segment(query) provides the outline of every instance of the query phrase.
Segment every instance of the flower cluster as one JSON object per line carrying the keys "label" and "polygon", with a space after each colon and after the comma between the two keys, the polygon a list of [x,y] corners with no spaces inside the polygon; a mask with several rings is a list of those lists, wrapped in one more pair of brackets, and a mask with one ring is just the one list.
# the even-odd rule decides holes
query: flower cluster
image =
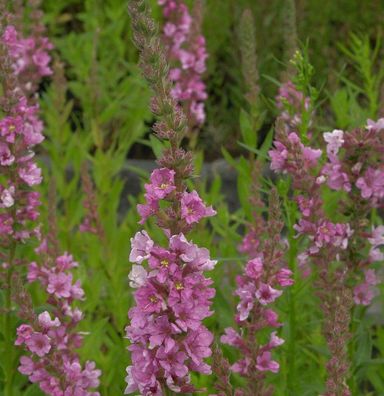
{"label": "flower cluster", "polygon": [[235,294],[240,298],[235,318],[239,328],[239,332],[232,328],[226,328],[225,333],[221,338],[221,342],[237,348],[241,353],[241,358],[231,366],[231,370],[248,379],[248,387],[252,390],[252,394],[265,395],[270,394],[271,389],[262,381],[267,370],[276,374],[279,370],[279,363],[272,358],[273,349],[284,343],[283,339],[277,336],[277,330],[271,332],[269,341],[262,345],[257,333],[269,328],[276,329],[283,325],[278,320],[278,315],[273,309],[273,304],[283,293],[283,288],[293,285],[292,272],[283,264],[284,247],[281,238],[282,223],[280,219],[279,205],[275,190],[270,197],[269,209],[270,213],[268,224],[262,217],[258,215],[258,224],[245,235],[243,242],[240,246],[241,250],[250,254],[250,259],[247,263],[242,274],[236,277],[237,287]]}
{"label": "flower cluster", "polygon": [[180,210],[178,214],[174,212],[174,207],[169,207],[166,212],[171,217],[177,217],[179,222],[183,224],[182,228],[185,230],[190,228],[191,224],[198,223],[202,218],[212,216],[217,213],[210,207],[206,207],[204,203],[196,191],[189,192],[185,191],[181,192],[176,191],[175,178],[175,171],[167,168],[160,168],[153,171],[150,178],[150,183],[145,185],[145,194],[146,204],[138,204],[138,211],[141,217],[140,224],[144,224],[148,217],[159,214],[163,209],[159,204],[160,201],[171,202],[176,199],[180,204]]}
{"label": "flower cluster", "polygon": [[[384,118],[376,122],[369,120],[368,125],[364,128],[346,132],[339,130],[324,133],[324,137],[327,147],[327,162],[322,169],[322,173],[328,186],[334,190],[343,190],[347,193],[343,204],[355,219],[355,245],[359,246],[359,254],[354,254],[353,270],[356,276],[364,276],[364,280],[353,289],[354,299],[355,304],[369,305],[374,297],[374,287],[378,282],[374,270],[367,268],[370,263],[383,260],[383,256],[379,248],[383,243],[383,233],[382,226],[373,229],[371,233],[367,232],[365,223],[361,219],[366,218],[372,208],[383,207],[384,203],[384,164],[382,160],[382,155],[384,151]],[[365,252],[368,242],[370,251],[368,260],[361,252]]]}
{"label": "flower cluster", "polygon": [[[349,269],[353,263],[347,263],[350,246],[355,244],[349,242],[352,237],[356,238],[355,222],[353,218],[349,222],[337,223],[329,220],[325,214],[321,186],[327,178],[323,168],[319,170],[319,160],[322,155],[322,150],[317,150],[304,145],[297,133],[295,124],[284,118],[278,119],[274,147],[270,152],[271,162],[271,169],[281,173],[287,173],[291,178],[292,187],[296,193],[295,198],[297,202],[300,214],[299,222],[294,226],[299,235],[309,245],[297,257],[304,276],[310,272],[309,259],[315,264],[318,276],[316,280],[317,293],[321,300],[321,306],[324,316],[323,330],[331,356],[327,364],[327,372],[328,376],[326,384],[327,395],[340,394],[350,395],[350,391],[346,382],[349,370],[349,361],[347,353],[347,344],[350,337],[349,325],[350,321],[350,310],[353,302],[352,293],[348,284],[351,275]],[[340,148],[342,137],[338,132],[332,136],[324,136],[329,142],[327,149],[328,156],[333,156]],[[308,110],[302,107],[302,114],[308,114]]]}
{"label": "flower cluster", "polygon": [[[327,219],[323,211],[323,202],[320,191],[320,185],[325,182],[324,169],[319,173],[318,168],[319,160],[322,155],[322,150],[309,147],[304,145],[298,135],[294,132],[289,132],[284,125],[280,124],[274,144],[274,148],[269,152],[271,160],[271,169],[277,172],[289,174],[292,178],[293,187],[300,193],[295,198],[297,202],[301,217],[295,226],[298,236],[303,235],[307,236],[311,244],[301,258],[321,254],[320,250],[325,248],[328,252],[328,258],[332,256],[336,258],[339,251],[347,249],[349,237],[354,233],[348,223],[335,223]],[[333,141],[333,145],[327,148],[327,152],[336,152],[339,143]]]}
{"label": "flower cluster", "polygon": [[[38,281],[48,294],[47,302],[52,308],[53,320],[50,313],[46,311],[42,313],[30,324],[23,324],[18,327],[16,345],[24,346],[28,354],[21,357],[19,371],[23,374],[28,376],[30,381],[39,384],[41,390],[49,395],[56,396],[78,395],[83,396],[99,396],[98,392],[91,390],[99,386],[100,370],[96,369],[94,362],[87,361],[83,368],[75,351],[82,343],[82,337],[79,332],[75,332],[75,327],[82,318],[82,312],[73,306],[73,301],[83,299],[84,293],[78,281],[74,282],[70,270],[78,265],[69,254],[66,253],[52,261],[47,254],[44,264],[40,265],[34,262],[29,265],[28,278],[29,282]],[[47,253],[47,245],[45,241],[36,251],[41,254]]]}
{"label": "flower cluster", "polygon": [[275,148],[269,152],[271,160],[271,169],[275,171],[286,173],[290,173],[298,171],[298,164],[297,160],[300,155],[301,165],[305,166],[305,169],[317,167],[319,158],[322,154],[322,151],[318,149],[313,149],[307,146],[304,146],[299,137],[295,132],[292,132],[287,135],[286,142],[279,141],[275,141]]}
{"label": "flower cluster", "polygon": [[203,83],[201,76],[206,70],[206,64],[207,54],[205,46],[205,38],[197,30],[186,5],[181,0],[158,0],[159,5],[163,6],[163,13],[166,20],[163,29],[164,40],[168,52],[168,56],[171,64],[175,63],[177,65],[169,71],[169,79],[174,82],[174,87],[171,93],[177,101],[183,104],[187,115],[193,126],[201,125],[205,119],[204,102],[207,98],[204,81]]}
{"label": "flower cluster", "polygon": [[[209,310],[215,291],[210,287],[212,281],[204,277],[203,272],[214,268],[216,261],[210,259],[208,250],[199,247],[186,239],[182,232],[172,235],[169,230],[164,229],[169,241],[166,248],[156,245],[145,231],[138,232],[132,240],[130,260],[134,264],[129,275],[131,287],[139,289],[134,293],[136,306],[129,311],[130,325],[126,328],[127,336],[132,344],[129,349],[132,353],[132,365],[127,368],[127,394],[138,390],[143,394],[162,395],[164,386],[176,392],[188,392],[194,389],[190,382],[190,370],[206,374],[211,372],[210,367],[203,360],[211,355],[210,346],[213,340],[212,334],[203,326],[202,321],[213,313]],[[147,203],[139,206],[139,213],[155,214],[160,218],[168,217],[178,224],[180,229],[189,229],[192,224],[207,216],[211,216],[215,213],[212,208],[207,208],[196,192],[179,192],[174,183],[175,171],[165,168],[160,168],[152,172],[149,184],[145,185]],[[171,205],[166,208],[159,201],[167,202]],[[142,265],[144,261],[148,262],[146,268]],[[175,209],[175,201],[179,207]]]}
{"label": "flower cluster", "polygon": [[[154,216],[157,225],[164,233],[168,241],[166,245],[157,245],[144,230],[133,237],[130,261],[134,264],[129,276],[131,286],[138,288],[134,294],[136,305],[129,312],[130,323],[126,330],[130,345],[132,365],[127,368],[126,393],[139,392],[144,395],[160,396],[169,393],[169,389],[174,392],[188,393],[197,390],[191,383],[190,375],[193,371],[206,374],[211,373],[211,367],[203,361],[212,354],[211,347],[213,336],[203,324],[203,320],[212,314],[210,307],[215,291],[211,286],[212,281],[204,276],[204,272],[212,269],[217,262],[210,259],[209,251],[190,242],[185,235],[202,219],[216,213],[211,207],[207,207],[196,191],[188,192],[186,180],[193,175],[192,154],[179,147],[184,136],[191,131],[192,125],[187,125],[186,118],[173,95],[165,52],[157,36],[154,22],[140,0],[131,0],[129,8],[133,23],[134,40],[140,51],[140,59],[145,76],[155,93],[152,103],[152,110],[159,119],[153,129],[159,138],[169,140],[169,146],[158,161],[160,167],[152,172],[149,183],[145,185],[145,203],[137,206],[142,225],[150,216]],[[175,1],[162,2],[169,18],[179,3]],[[179,50],[184,42],[183,35],[173,35],[180,38]],[[192,60],[196,67],[200,57]],[[140,265],[147,260],[147,266]]]}
{"label": "flower cluster", "polygon": [[[260,256],[248,261],[243,275],[237,277],[237,287],[236,294],[240,299],[237,309],[236,321],[240,327],[248,327],[245,323],[251,315],[257,317],[257,322],[252,324],[254,331],[270,327],[277,328],[283,325],[278,322],[278,314],[269,307],[275,300],[281,296],[283,291],[278,288],[293,285],[292,272],[286,268],[276,268],[273,272],[266,270],[262,256]],[[226,344],[236,347],[241,351],[243,358],[231,366],[232,370],[248,378],[255,369],[261,372],[265,371],[278,372],[279,368],[278,362],[272,360],[271,351],[276,347],[282,344],[284,340],[278,337],[275,331],[271,333],[270,341],[266,345],[257,347],[256,353],[257,357],[255,362],[252,361],[255,355],[255,347],[250,344],[237,332],[232,328],[226,328],[226,334],[221,337],[221,341]]]}
{"label": "flower cluster", "polygon": [[278,94],[276,98],[276,105],[280,112],[280,116],[290,130],[294,130],[298,128],[303,121],[302,116],[303,112],[311,113],[311,103],[310,98],[306,97],[303,93],[298,90],[294,84],[290,80],[280,86]]}
{"label": "flower cluster", "polygon": [[343,190],[350,193],[354,186],[359,190],[362,198],[367,201],[373,207],[381,207],[384,203],[384,164],[381,159],[383,154],[384,146],[384,119],[381,119],[376,122],[369,120],[367,127],[363,129],[359,129],[345,133],[340,130],[335,130],[324,134],[324,138],[327,144],[327,150],[328,160],[323,169],[323,174],[326,178],[327,183],[330,188],[336,190]]}
{"label": "flower cluster", "polygon": [[38,192],[31,191],[31,187],[40,184],[42,180],[41,170],[34,161],[33,147],[42,142],[44,138],[42,134],[43,125],[37,116],[38,107],[28,105],[25,97],[18,97],[14,105],[6,116],[0,120],[0,161],[3,177],[0,187],[0,233],[2,244],[7,247],[11,241],[25,241],[33,234],[39,234],[39,228],[31,228],[29,223],[36,220],[39,214],[37,208],[40,204]]}
{"label": "flower cluster", "polygon": [[10,56],[13,62],[13,70],[19,81],[22,90],[27,94],[34,93],[38,87],[39,82],[43,77],[51,75],[52,71],[50,67],[51,56],[49,55],[49,51],[53,49],[53,45],[47,38],[40,35],[26,37],[22,37],[15,27],[11,25],[6,27],[3,35],[3,39],[8,48]]}

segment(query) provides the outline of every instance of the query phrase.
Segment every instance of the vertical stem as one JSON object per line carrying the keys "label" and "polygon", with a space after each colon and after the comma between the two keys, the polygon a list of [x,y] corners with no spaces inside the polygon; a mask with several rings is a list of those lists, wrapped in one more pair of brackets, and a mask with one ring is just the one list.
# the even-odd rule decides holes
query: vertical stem
{"label": "vertical stem", "polygon": [[13,242],[10,249],[8,266],[6,281],[5,304],[5,308],[6,312],[4,322],[5,352],[5,383],[4,396],[13,396],[13,380],[14,376],[13,361],[13,339],[11,325],[11,314],[12,292],[12,286],[13,264],[16,248],[16,244],[17,243]]}
{"label": "vertical stem", "polygon": [[296,329],[297,325],[296,310],[296,300],[295,291],[297,279],[296,257],[297,255],[297,240],[294,236],[294,231],[293,224],[295,221],[295,213],[294,208],[290,205],[288,197],[284,196],[284,204],[287,215],[289,248],[288,259],[288,264],[290,269],[293,273],[293,277],[296,282],[288,289],[289,307],[289,327],[287,359],[287,395],[291,396],[295,396],[296,360]]}

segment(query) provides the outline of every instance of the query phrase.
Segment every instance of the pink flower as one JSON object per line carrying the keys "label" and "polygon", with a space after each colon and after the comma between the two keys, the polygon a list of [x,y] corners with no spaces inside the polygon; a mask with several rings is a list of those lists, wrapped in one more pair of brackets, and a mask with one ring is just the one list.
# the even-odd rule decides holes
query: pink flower
{"label": "pink flower", "polygon": [[257,257],[249,261],[248,262],[245,268],[245,274],[251,278],[256,280],[260,278],[262,274],[263,270],[263,263],[261,259],[262,258]]}
{"label": "pink flower", "polygon": [[288,151],[286,147],[280,142],[275,140],[274,145],[275,147],[271,150],[269,151],[269,155],[271,159],[271,170],[278,171],[276,172],[281,172],[285,171],[285,166],[288,156]]}
{"label": "pink flower", "polygon": [[157,290],[152,284],[147,282],[147,283],[136,291],[134,295],[137,304],[139,308],[143,310],[143,312],[147,313],[151,313],[155,312],[158,313],[164,309],[165,305],[162,297]]}
{"label": "pink flower", "polygon": [[292,271],[286,268],[283,268],[279,270],[276,275],[276,279],[279,285],[283,287],[290,286],[294,284],[294,280],[292,279],[291,278],[293,274]]}
{"label": "pink flower", "polygon": [[210,366],[204,363],[204,359],[210,357],[212,353],[210,346],[212,343],[214,338],[212,333],[202,325],[197,330],[188,334],[184,342],[185,349],[188,355],[192,359],[193,365],[192,363],[193,370],[207,375],[211,374],[211,370]]}
{"label": "pink flower", "polygon": [[372,248],[370,251],[369,256],[369,258],[371,262],[382,261],[384,260],[384,253],[381,252],[380,249],[376,248]]}
{"label": "pink flower", "polygon": [[26,168],[24,167],[19,170],[19,174],[20,178],[24,181],[30,186],[36,185],[41,183],[42,179],[41,170],[37,165],[33,163],[29,163]]}
{"label": "pink flower", "polygon": [[165,348],[161,346],[156,353],[156,357],[160,365],[165,371],[165,377],[173,376],[173,375],[180,378],[185,377],[189,371],[187,366],[183,363],[187,360],[187,356],[185,352],[181,351],[175,346],[172,350],[167,353],[165,352]]}
{"label": "pink flower", "polygon": [[44,313],[39,314],[38,319],[39,323],[43,328],[48,329],[52,328],[53,327],[59,327],[61,324],[60,320],[57,317],[53,320],[51,320],[50,314],[46,311],[42,312]]}
{"label": "pink flower", "polygon": [[278,362],[271,360],[271,354],[268,350],[257,357],[257,361],[256,368],[260,371],[270,371],[276,374],[279,370],[279,366],[280,367]]}
{"label": "pink flower", "polygon": [[359,305],[362,305],[366,306],[370,305],[371,302],[374,297],[374,293],[371,287],[368,283],[362,283],[354,288],[354,302]]}
{"label": "pink flower", "polygon": [[131,252],[129,258],[130,261],[136,263],[141,264],[142,262],[150,257],[150,253],[154,243],[151,239],[146,231],[142,231],[135,234],[134,238],[131,238]]}
{"label": "pink flower", "polygon": [[34,371],[35,373],[35,365],[32,359],[26,356],[22,356],[20,359],[20,364],[21,364],[18,369],[19,372],[25,375],[31,375]]}
{"label": "pink flower", "polygon": [[259,245],[260,242],[257,238],[255,231],[251,230],[244,237],[242,242],[239,246],[238,248],[239,252],[248,254],[252,257],[253,257],[255,253],[254,253]]}
{"label": "pink flower", "polygon": [[17,338],[15,342],[15,345],[21,345],[25,343],[31,336],[33,332],[33,328],[30,326],[25,324],[21,324],[17,329]]}
{"label": "pink flower", "polygon": [[365,279],[365,281],[368,285],[373,286],[374,286],[380,283],[377,277],[376,273],[374,269],[369,269],[364,271]]}
{"label": "pink flower", "polygon": [[276,335],[276,331],[275,331],[271,333],[270,340],[268,344],[268,348],[274,348],[281,345],[285,342],[284,339],[281,338]]}
{"label": "pink flower", "polygon": [[172,192],[176,189],[174,182],[175,171],[170,169],[164,168],[159,169],[155,169],[152,173],[150,178],[151,184],[146,184],[145,188],[148,194],[155,199],[164,199]]}
{"label": "pink flower", "polygon": [[231,366],[231,370],[236,373],[238,373],[244,376],[245,376],[248,374],[250,365],[251,364],[251,360],[249,357],[245,357],[245,358],[238,361],[234,364]]}
{"label": "pink flower", "polygon": [[55,274],[53,273],[49,275],[47,290],[47,292],[51,294],[55,294],[59,298],[67,298],[71,296],[72,279],[72,275],[63,273]]}
{"label": "pink flower", "polygon": [[283,143],[279,141],[274,141],[274,148],[268,152],[271,158],[271,169],[275,171],[284,173],[291,170],[292,165],[289,159],[291,154],[289,150],[294,150],[299,152],[301,154],[301,158],[307,167],[310,168],[317,166],[319,157],[322,155],[322,151],[308,147],[303,145],[299,137],[296,133],[292,132],[287,136],[287,141]]}
{"label": "pink flower", "polygon": [[65,271],[73,268],[78,267],[78,264],[75,260],[74,262],[73,256],[65,252],[63,255],[56,258],[56,262],[57,268],[61,271]]}
{"label": "pink flower", "polygon": [[217,213],[210,207],[206,207],[196,191],[192,191],[191,193],[185,192],[182,194],[181,201],[181,217],[185,220],[187,224],[198,223],[202,218],[207,217],[213,216]]}
{"label": "pink flower", "polygon": [[342,170],[342,166],[338,159],[332,157],[331,161],[329,162],[323,167],[322,172],[327,178],[327,183],[330,188],[336,190],[343,190],[347,192],[351,191],[351,184],[348,175]]}
{"label": "pink flower", "polygon": [[235,293],[240,297],[240,301],[237,306],[237,310],[239,315],[239,321],[243,321],[247,319],[254,305],[254,298],[256,290],[254,283],[250,282],[238,288]]}
{"label": "pink flower", "polygon": [[241,336],[232,328],[231,329],[230,327],[225,329],[225,334],[221,336],[220,340],[222,343],[237,347],[241,347],[243,344]]}
{"label": "pink flower", "polygon": [[276,312],[271,309],[266,309],[264,312],[265,319],[270,327],[278,327],[282,326],[282,324],[278,322],[278,316]]}
{"label": "pink flower", "polygon": [[371,129],[378,131],[384,129],[384,118],[381,118],[376,122],[372,120],[368,119],[367,124],[367,129],[369,130],[373,130]]}
{"label": "pink flower", "polygon": [[147,219],[151,216],[155,214],[159,209],[159,205],[158,201],[152,198],[146,194],[147,203],[145,204],[138,204],[137,206],[137,210],[141,218],[141,219],[138,224],[144,224]]}
{"label": "pink flower", "polygon": [[379,245],[384,245],[384,225],[373,228],[371,238],[368,238],[369,243],[374,247],[381,246]]}
{"label": "pink flower", "polygon": [[0,165],[5,166],[9,166],[13,164],[15,160],[15,158],[12,154],[7,144],[0,143]]}
{"label": "pink flower", "polygon": [[296,198],[299,206],[299,208],[303,216],[308,217],[310,216],[314,205],[314,200],[310,198],[307,198],[301,195]]}
{"label": "pink flower", "polygon": [[255,295],[258,300],[262,305],[266,305],[271,303],[282,294],[282,291],[273,289],[270,285],[262,283],[258,289],[256,291]]}
{"label": "pink flower", "polygon": [[36,332],[35,332],[27,339],[26,339],[25,343],[30,351],[34,353],[40,357],[42,357],[48,353],[51,349],[50,340],[48,336],[47,335]]}
{"label": "pink flower", "polygon": [[356,182],[356,186],[361,190],[361,194],[363,198],[367,199],[371,198],[384,199],[384,171],[378,169],[374,169],[370,167],[365,173],[363,177],[358,178]]}

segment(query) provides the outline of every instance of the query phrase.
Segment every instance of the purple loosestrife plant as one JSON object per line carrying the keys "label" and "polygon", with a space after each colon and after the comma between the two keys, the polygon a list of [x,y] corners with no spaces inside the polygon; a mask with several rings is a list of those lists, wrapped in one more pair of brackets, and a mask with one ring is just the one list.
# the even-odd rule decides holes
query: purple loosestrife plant
{"label": "purple loosestrife plant", "polygon": [[158,4],[163,7],[163,13],[165,20],[163,31],[163,40],[165,44],[170,65],[169,77],[174,83],[171,93],[176,100],[182,105],[191,127],[200,126],[205,120],[204,102],[207,98],[206,88],[201,76],[206,70],[206,63],[207,55],[204,36],[200,32],[201,28],[197,20],[200,18],[192,18],[187,6],[182,0],[158,0]]}
{"label": "purple loosestrife plant", "polygon": [[[305,273],[309,272],[308,261],[310,257],[319,275],[317,282],[318,293],[321,298],[321,306],[324,313],[324,332],[331,354],[331,358],[327,364],[328,374],[327,395],[349,395],[349,389],[345,382],[348,375],[349,365],[346,349],[346,344],[350,336],[349,331],[351,296],[345,285],[346,275],[346,268],[340,260],[340,255],[348,246],[348,240],[352,233],[348,223],[335,223],[326,218],[323,209],[323,201],[321,196],[320,187],[324,177],[317,174],[318,161],[322,153],[303,144],[295,132],[291,132],[284,120],[278,119],[275,140],[275,148],[270,151],[271,167],[274,171],[290,174],[292,181],[292,187],[297,194],[295,198],[298,204],[300,214],[300,218],[295,227],[298,236],[306,236],[309,241],[309,247],[297,258]],[[336,271],[331,265],[332,261],[337,263]]]}
{"label": "purple loosestrife plant", "polygon": [[0,278],[2,288],[5,289],[5,318],[4,323],[5,353],[6,357],[4,365],[6,378],[5,395],[11,395],[14,375],[12,346],[13,340],[11,325],[11,304],[14,276],[18,277],[16,264],[21,263],[17,256],[17,250],[31,238],[40,235],[40,227],[36,223],[39,216],[38,206],[40,206],[39,193],[33,190],[42,180],[41,170],[37,165],[34,158],[34,147],[42,142],[44,138],[42,134],[43,125],[38,116],[38,106],[29,104],[25,92],[19,85],[17,67],[17,60],[14,56],[15,46],[15,29],[9,25],[1,32],[0,49],[0,74],[3,94],[1,98],[2,118],[0,122],[0,167],[1,171],[0,190],[0,243],[2,247],[2,262]]}
{"label": "purple loosestrife plant", "polygon": [[374,122],[369,119],[367,127],[347,132],[339,130],[324,133],[324,139],[327,145],[327,161],[322,170],[324,180],[331,189],[345,192],[341,204],[342,209],[349,217],[353,233],[350,245],[351,254],[345,259],[350,271],[351,278],[355,278],[353,284],[360,280],[359,284],[354,288],[353,293],[354,303],[366,306],[370,304],[375,294],[375,287],[378,282],[375,271],[370,265],[384,259],[380,247],[383,243],[383,226],[368,228],[369,223],[367,219],[373,208],[384,208],[384,163],[383,159],[384,147],[384,118]]}
{"label": "purple loosestrife plant", "polygon": [[26,354],[20,358],[19,372],[27,376],[31,382],[36,383],[45,394],[55,396],[69,396],[73,395],[86,396],[96,396],[100,394],[92,389],[99,387],[100,370],[96,369],[94,362],[87,361],[83,367],[75,350],[82,345],[82,335],[74,329],[82,318],[82,313],[73,303],[84,298],[84,293],[79,281],[73,281],[72,269],[79,266],[68,253],[58,256],[52,255],[52,251],[48,247],[47,241],[43,240],[42,244],[36,250],[41,259],[41,264],[34,262],[29,265],[28,274],[28,282],[38,281],[47,294],[47,303],[51,307],[51,312],[45,311],[36,316],[33,311],[29,313],[28,323],[21,324],[17,329],[17,338],[15,344],[24,347]]}
{"label": "purple loosestrife plant", "polygon": [[263,220],[262,216],[257,216],[257,229],[253,227],[245,237],[240,250],[249,253],[250,259],[245,266],[243,275],[237,276],[237,287],[236,294],[240,299],[237,309],[236,320],[239,332],[232,328],[225,329],[225,334],[221,338],[221,342],[237,348],[241,353],[241,358],[231,366],[231,370],[247,379],[246,387],[238,394],[247,395],[273,395],[273,390],[264,380],[267,372],[278,373],[280,364],[272,358],[272,350],[285,342],[278,336],[276,330],[272,331],[268,342],[262,345],[259,340],[259,333],[269,328],[276,329],[283,325],[278,320],[278,314],[272,309],[274,301],[282,295],[284,288],[293,284],[292,272],[285,267],[283,258],[285,249],[281,236],[283,224],[281,220],[278,200],[276,191],[272,191],[269,204],[269,217],[268,221]]}
{"label": "purple loosestrife plant", "polygon": [[170,392],[191,393],[197,391],[191,383],[190,372],[210,374],[212,368],[203,360],[211,355],[213,336],[203,324],[203,320],[212,314],[210,308],[215,291],[211,286],[212,281],[204,276],[204,272],[212,269],[217,262],[211,260],[207,249],[199,247],[187,239],[186,235],[201,219],[214,215],[215,211],[204,203],[196,191],[187,191],[186,181],[193,173],[192,154],[180,148],[180,143],[187,130],[185,115],[172,94],[173,84],[169,79],[166,55],[158,36],[156,27],[147,10],[144,1],[131,0],[129,9],[132,19],[135,42],[140,51],[140,62],[145,77],[151,86],[155,95],[152,101],[152,109],[158,120],[154,127],[157,136],[168,141],[169,145],[158,162],[160,167],[152,172],[149,183],[145,185],[145,203],[137,206],[142,223],[152,216],[167,238],[166,246],[159,245],[144,231],[138,232],[132,240],[130,259],[133,265],[130,275],[130,285],[138,290],[134,291],[135,306],[129,310],[130,323],[126,329],[127,337],[132,344],[127,348],[131,351],[132,365],[127,368],[127,393],[139,392],[143,395],[162,395]]}

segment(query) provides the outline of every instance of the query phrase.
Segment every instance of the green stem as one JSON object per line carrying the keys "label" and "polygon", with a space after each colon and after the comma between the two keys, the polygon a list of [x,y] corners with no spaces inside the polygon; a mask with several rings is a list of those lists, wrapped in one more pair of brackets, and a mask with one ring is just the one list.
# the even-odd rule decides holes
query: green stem
{"label": "green stem", "polygon": [[5,377],[6,375],[5,382],[4,396],[13,396],[13,380],[15,371],[13,365],[13,338],[11,325],[12,317],[11,313],[12,295],[12,286],[13,264],[16,248],[16,244],[17,243],[13,242],[10,249],[8,266],[6,281],[5,304],[5,311],[6,309],[5,318],[4,332],[5,340]]}
{"label": "green stem", "polygon": [[296,395],[295,389],[296,369],[296,331],[297,327],[296,308],[296,294],[295,290],[297,282],[297,275],[296,260],[298,247],[297,246],[297,239],[294,238],[294,230],[293,225],[295,221],[295,212],[289,203],[289,198],[284,196],[284,204],[287,215],[288,225],[288,239],[289,243],[288,262],[289,267],[292,272],[295,283],[287,290],[289,302],[289,332],[287,346],[288,349],[287,354],[287,395],[292,396]]}

